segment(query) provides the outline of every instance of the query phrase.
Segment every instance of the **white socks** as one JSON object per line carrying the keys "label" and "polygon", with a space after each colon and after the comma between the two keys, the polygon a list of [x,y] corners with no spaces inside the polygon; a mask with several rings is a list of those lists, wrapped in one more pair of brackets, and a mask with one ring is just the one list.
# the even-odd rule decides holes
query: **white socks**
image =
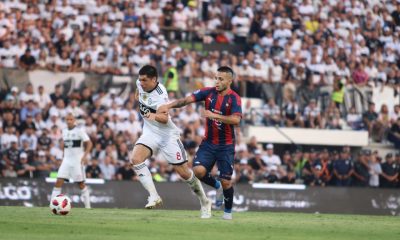
{"label": "white socks", "polygon": [[52,191],[52,192],[51,196],[50,201],[55,197],[60,194],[61,194],[61,188],[58,188],[54,187]]}
{"label": "white socks", "polygon": [[85,208],[91,208],[90,201],[90,195],[89,190],[87,186],[86,186],[82,189],[81,190],[81,197],[84,204]]}
{"label": "white socks", "polygon": [[196,194],[199,199],[202,206],[206,204],[208,199],[205,194],[204,190],[200,181],[194,174],[192,170],[191,173],[191,177],[185,181],[190,187],[195,194]]}
{"label": "white socks", "polygon": [[[85,208],[91,208],[90,199],[90,195],[89,190],[87,186],[84,187],[86,188],[81,189],[81,197],[84,204]],[[58,188],[54,187],[52,192],[50,201],[55,197],[60,194],[61,194],[61,188]]]}
{"label": "white socks", "polygon": [[144,188],[148,191],[151,197],[157,197],[159,196],[156,189],[153,181],[152,176],[148,168],[145,163],[145,162],[132,166],[135,172],[139,177],[139,179]]}

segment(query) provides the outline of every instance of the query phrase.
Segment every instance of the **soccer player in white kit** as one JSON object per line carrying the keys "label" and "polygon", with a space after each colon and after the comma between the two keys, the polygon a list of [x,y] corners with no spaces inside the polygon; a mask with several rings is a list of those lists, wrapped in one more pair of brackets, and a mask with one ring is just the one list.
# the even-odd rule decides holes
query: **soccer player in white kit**
{"label": "soccer player in white kit", "polygon": [[81,194],[82,198],[85,208],[91,208],[90,203],[90,196],[89,191],[85,183],[85,175],[84,164],[86,159],[90,156],[90,152],[92,148],[92,143],[88,135],[83,129],[76,127],[75,118],[72,113],[68,113],[66,117],[67,128],[62,131],[64,154],[62,163],[58,171],[56,184],[52,192],[51,199],[60,194],[61,194],[61,188],[64,183],[65,179],[71,179],[75,182],[77,182],[81,190]]}
{"label": "soccer player in white kit", "polygon": [[196,177],[188,166],[187,163],[186,153],[180,139],[180,132],[167,113],[160,113],[156,111],[158,107],[168,102],[168,95],[165,87],[157,80],[158,76],[157,69],[149,65],[144,65],[139,72],[139,78],[136,83],[137,86],[136,95],[139,101],[140,112],[144,120],[143,133],[136,143],[130,155],[134,170],[139,177],[140,182],[149,193],[148,202],[144,207],[150,209],[154,208],[162,204],[162,200],[157,192],[150,172],[145,163],[146,159],[152,156],[154,151],[159,150],[168,162],[173,165],[174,169],[184,180],[198,197],[201,205],[201,218],[211,218],[211,202],[206,196],[200,181]]}

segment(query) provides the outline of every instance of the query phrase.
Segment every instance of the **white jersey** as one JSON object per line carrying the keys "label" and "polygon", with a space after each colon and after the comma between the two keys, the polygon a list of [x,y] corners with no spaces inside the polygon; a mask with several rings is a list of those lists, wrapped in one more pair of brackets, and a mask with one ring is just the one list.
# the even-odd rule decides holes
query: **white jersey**
{"label": "white jersey", "polygon": [[80,164],[82,158],[84,154],[84,149],[83,142],[89,141],[90,139],[86,132],[81,128],[75,127],[71,130],[67,128],[62,130],[62,136],[64,143],[64,153],[63,162],[64,162],[71,164]]}
{"label": "white jersey", "polygon": [[169,116],[167,124],[160,123],[156,121],[151,121],[144,117],[148,112],[155,113],[159,106],[163,105],[168,103],[168,94],[166,89],[160,82],[152,91],[148,92],[144,91],[140,85],[139,79],[136,83],[137,89],[139,93],[139,103],[140,113],[144,119],[143,134],[147,134],[150,132],[158,136],[167,137],[172,135],[179,136],[180,132]]}

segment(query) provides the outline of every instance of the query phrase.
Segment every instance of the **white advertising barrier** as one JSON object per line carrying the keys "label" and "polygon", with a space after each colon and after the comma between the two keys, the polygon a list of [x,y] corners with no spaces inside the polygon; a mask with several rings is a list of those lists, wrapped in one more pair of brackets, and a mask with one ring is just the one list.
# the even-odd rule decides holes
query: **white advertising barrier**
{"label": "white advertising barrier", "polygon": [[248,137],[256,136],[258,142],[267,143],[291,144],[290,138],[295,144],[314,145],[341,146],[347,145],[357,147],[368,146],[368,132],[366,131],[331,130],[307,129],[295,128],[284,128],[266,127],[248,126]]}

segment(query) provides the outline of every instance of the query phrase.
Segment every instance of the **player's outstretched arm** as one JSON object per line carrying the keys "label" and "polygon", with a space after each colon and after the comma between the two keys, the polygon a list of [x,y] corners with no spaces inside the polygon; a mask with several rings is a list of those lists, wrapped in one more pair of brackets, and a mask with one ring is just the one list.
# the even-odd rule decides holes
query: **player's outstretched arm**
{"label": "player's outstretched arm", "polygon": [[207,118],[213,119],[221,122],[225,124],[233,125],[237,125],[240,123],[241,117],[239,114],[227,115],[222,115],[215,113],[212,112],[208,110],[206,110],[202,112],[202,115]]}
{"label": "player's outstretched arm", "polygon": [[164,113],[168,112],[169,109],[174,108],[180,108],[187,105],[195,102],[195,100],[193,96],[191,95],[189,96],[187,96],[187,97],[175,100],[167,104],[160,106],[158,109],[159,112]]}

